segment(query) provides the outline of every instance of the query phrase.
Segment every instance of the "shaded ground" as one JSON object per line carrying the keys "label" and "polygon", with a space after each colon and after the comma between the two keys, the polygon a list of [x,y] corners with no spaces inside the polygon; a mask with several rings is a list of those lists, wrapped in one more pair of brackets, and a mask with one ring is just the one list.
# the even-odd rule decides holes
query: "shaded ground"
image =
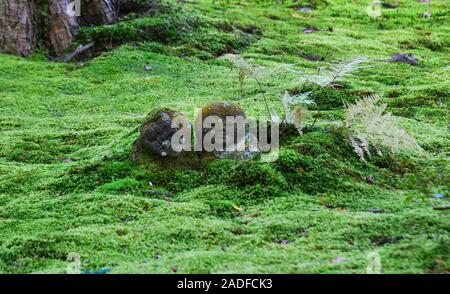
{"label": "shaded ground", "polygon": [[[126,136],[152,108],[163,106],[180,110],[193,119],[195,109],[211,102],[226,101],[239,103],[249,115],[263,115],[264,107],[257,86],[250,81],[245,84],[243,99],[237,83],[238,73],[225,62],[215,60],[208,48],[190,48],[188,43],[177,45],[146,42],[124,45],[84,64],[49,63],[40,54],[24,59],[0,54],[0,272],[66,272],[68,252],[77,252],[82,258],[82,270],[111,269],[111,273],[365,273],[367,264],[367,254],[374,251],[380,253],[383,273],[445,273],[449,272],[449,211],[432,209],[449,205],[449,172],[447,154],[449,150],[448,113],[450,90],[448,8],[440,1],[432,1],[431,7],[415,1],[401,1],[399,9],[384,9],[379,20],[371,20],[365,12],[366,4],[351,4],[346,1],[308,1],[280,4],[260,4],[250,1],[217,1],[213,4],[202,0],[188,6],[197,13],[224,23],[234,22],[242,28],[253,26],[261,30],[261,36],[241,49],[241,55],[269,68],[286,62],[303,72],[312,73],[327,62],[358,56],[385,60],[397,53],[414,53],[420,66],[394,63],[377,63],[342,82],[342,89],[324,91],[315,97],[322,118],[314,131],[284,143],[279,160],[274,163],[216,161],[201,171],[169,171],[157,165],[146,169],[130,162],[131,145],[137,134]],[[331,128],[342,118],[342,104],[370,93],[381,95],[391,111],[427,152],[420,155],[402,154],[361,163],[340,134]],[[279,77],[274,79],[268,92],[273,106],[281,111],[279,96],[286,90],[295,90],[296,84]],[[145,194],[150,189],[177,194],[172,200]],[[297,9],[308,5],[317,8],[305,14]],[[324,61],[310,61],[304,57],[317,54]],[[319,31],[304,35],[304,29],[311,27]],[[431,18],[421,17],[426,10],[431,11]],[[145,71],[144,66],[151,66],[153,71]]]}

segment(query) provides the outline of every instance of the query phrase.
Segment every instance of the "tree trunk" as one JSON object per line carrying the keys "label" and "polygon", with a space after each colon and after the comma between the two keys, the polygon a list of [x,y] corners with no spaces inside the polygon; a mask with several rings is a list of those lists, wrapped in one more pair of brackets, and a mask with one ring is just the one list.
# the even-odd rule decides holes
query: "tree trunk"
{"label": "tree trunk", "polygon": [[115,22],[116,18],[114,8],[111,0],[83,0],[81,8],[81,14],[80,23],[83,25],[95,25],[110,24]]}
{"label": "tree trunk", "polygon": [[64,50],[68,48],[73,40],[78,29],[78,24],[77,19],[75,15],[70,15],[67,13],[68,11],[69,0],[59,0],[57,1],[51,1],[49,8],[49,19],[48,36],[52,50],[56,55],[60,55]]}
{"label": "tree trunk", "polygon": [[116,21],[116,17],[112,0],[81,0],[81,16],[78,17],[70,13],[68,7],[73,0],[0,0],[0,53],[8,53],[22,56],[26,56],[32,53],[38,43],[49,49],[52,54],[59,56],[68,48],[75,37],[80,25],[95,25],[110,24]]}
{"label": "tree trunk", "polygon": [[36,10],[35,3],[27,0],[0,0],[0,53],[9,53],[21,56],[26,56],[31,53],[35,41],[34,18],[35,20]]}

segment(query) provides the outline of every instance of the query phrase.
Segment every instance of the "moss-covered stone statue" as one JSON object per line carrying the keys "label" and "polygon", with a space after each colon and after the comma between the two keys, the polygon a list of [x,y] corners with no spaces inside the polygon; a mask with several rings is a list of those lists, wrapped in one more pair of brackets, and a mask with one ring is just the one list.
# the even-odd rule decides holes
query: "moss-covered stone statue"
{"label": "moss-covered stone statue", "polygon": [[[239,106],[225,102],[208,104],[202,108],[196,119],[196,124],[199,129],[197,136],[198,140],[194,140],[194,132],[191,124],[183,114],[177,111],[166,108],[159,108],[152,111],[148,114],[139,129],[140,135],[135,141],[133,145],[132,160],[140,164],[153,163],[159,162],[163,167],[180,167],[197,168],[216,158],[220,158],[240,160],[253,158],[258,152],[254,150],[250,151],[247,144],[244,151],[209,151],[202,148],[198,149],[196,143],[199,141],[203,142],[204,136],[214,128],[217,127],[224,131],[223,136],[223,142],[232,139],[234,143],[237,139],[237,125],[235,125],[234,138],[228,138],[224,129],[226,121],[226,117],[240,118],[245,119],[245,113]],[[215,117],[222,121],[221,126],[204,127],[204,122],[209,117]],[[185,141],[175,145],[184,145],[183,149],[174,145],[174,140],[182,128],[185,128],[185,135],[178,140]],[[246,128],[243,140],[248,139],[248,133]]]}
{"label": "moss-covered stone statue", "polygon": [[176,159],[186,158],[191,152],[183,150],[178,150],[172,146],[172,139],[175,133],[183,126],[177,123],[177,121],[182,121],[188,125],[185,126],[191,133],[192,138],[192,127],[184,115],[174,110],[166,108],[159,108],[150,112],[147,116],[139,129],[140,135],[133,144],[133,151],[132,158],[134,162],[143,163],[160,159],[167,159],[166,163],[172,162]]}

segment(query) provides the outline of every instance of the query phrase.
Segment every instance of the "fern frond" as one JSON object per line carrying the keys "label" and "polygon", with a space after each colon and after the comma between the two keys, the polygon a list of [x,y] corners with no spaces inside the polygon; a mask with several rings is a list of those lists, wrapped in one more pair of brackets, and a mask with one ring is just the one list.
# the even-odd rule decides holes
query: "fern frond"
{"label": "fern frond", "polygon": [[[283,107],[285,114],[285,118],[284,122],[286,123],[295,125],[296,128],[301,135],[303,133],[304,123],[308,117],[309,113],[306,108],[301,105],[304,104],[310,104],[315,103],[308,99],[310,92],[303,93],[299,95],[292,96],[286,91],[282,98]],[[294,110],[291,110],[293,104],[295,106]]]}
{"label": "fern frond", "polygon": [[386,104],[377,105],[379,98],[375,96],[369,96],[359,100],[355,104],[347,105],[344,116],[344,126],[350,131],[349,138],[349,144],[353,147],[356,154],[363,160],[365,160],[364,155],[371,156],[369,149],[370,145],[376,150],[378,155],[382,156],[381,149],[383,146],[392,152],[396,152],[405,149],[421,151],[423,150],[417,143],[414,138],[403,129],[396,124],[395,117],[390,114],[383,114],[386,108]]}
{"label": "fern frond", "polygon": [[306,108],[305,108],[301,105],[297,105],[292,113],[293,115],[293,122],[299,134],[303,134],[304,124],[304,123],[307,119],[309,117],[309,113]]}
{"label": "fern frond", "polygon": [[272,68],[268,68],[258,65],[252,64],[239,55],[233,54],[226,54],[218,58],[220,60],[226,60],[230,62],[233,66],[239,70],[239,74],[238,78],[241,94],[243,93],[244,83],[247,76],[248,76],[254,79],[262,93],[267,114],[269,119],[273,121],[277,116],[274,109],[269,106],[269,101],[266,94],[263,81],[267,80],[268,78],[272,78],[276,75],[290,71],[290,65],[284,64]]}
{"label": "fern frond", "polygon": [[241,73],[248,75],[253,78],[260,81],[261,80],[268,75],[267,70],[267,69],[261,66],[249,63],[249,62],[239,55],[233,54],[226,54],[218,58],[220,60],[226,60],[230,62],[235,68],[239,69]]}
{"label": "fern frond", "polygon": [[340,63],[334,64],[328,64],[329,69],[321,69],[319,74],[307,76],[301,79],[304,83],[308,81],[313,83],[317,85],[322,88],[332,86],[339,80],[343,78],[348,76],[352,76],[352,73],[361,69],[370,68],[370,66],[364,65],[362,64],[370,61],[366,58],[362,57],[357,57]]}
{"label": "fern frond", "polygon": [[290,72],[295,72],[291,69],[292,65],[290,64],[282,64],[272,67],[266,67],[255,64],[250,63],[249,61],[245,59],[241,56],[236,54],[224,54],[217,59],[222,60],[226,60],[230,62],[234,67],[238,69],[242,72],[256,80],[260,81],[260,82],[266,79],[271,78],[279,74]]}

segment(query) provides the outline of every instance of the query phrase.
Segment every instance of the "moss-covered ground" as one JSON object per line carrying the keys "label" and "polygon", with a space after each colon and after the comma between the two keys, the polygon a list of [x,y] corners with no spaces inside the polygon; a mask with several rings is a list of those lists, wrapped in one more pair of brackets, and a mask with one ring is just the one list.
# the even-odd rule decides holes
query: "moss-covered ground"
{"label": "moss-covered ground", "polygon": [[[0,54],[0,273],[66,273],[68,253],[75,252],[81,256],[81,271],[93,271],[105,268],[116,273],[366,273],[368,253],[377,252],[381,257],[382,273],[449,273],[450,210],[434,210],[449,205],[449,109],[450,85],[449,52],[450,48],[449,9],[447,1],[431,1],[431,6],[415,1],[401,1],[397,9],[383,8],[379,19],[371,19],[364,10],[370,1],[215,1],[198,0],[181,4],[190,16],[201,19],[199,27],[180,32],[173,22],[135,18],[125,25],[86,30],[80,37],[101,39],[102,33],[116,29],[114,48],[89,61],[69,64],[48,61],[38,53],[26,59]],[[396,53],[414,53],[421,65],[380,62],[343,80],[339,89],[328,89],[316,94],[314,110],[321,117],[311,131],[283,142],[278,161],[274,162],[216,160],[201,170],[167,169],[160,165],[140,166],[130,161],[131,147],[138,134],[129,134],[153,107],[169,107],[180,111],[193,119],[195,109],[212,102],[226,101],[240,104],[247,114],[256,116],[265,114],[260,92],[252,81],[247,81],[242,94],[237,83],[238,72],[214,57],[230,50],[267,67],[291,63],[299,71],[311,73],[328,62],[359,56],[384,60]],[[359,160],[336,127],[342,118],[344,104],[371,93],[380,95],[400,124],[414,136],[425,151],[418,154],[387,154],[381,158],[373,157],[366,163]],[[280,95],[299,86],[294,81],[278,76],[269,85],[268,94],[272,107],[281,110]],[[148,190],[172,193],[173,197],[149,195]],[[310,34],[302,33],[307,26],[320,30]],[[306,14],[298,10],[303,6],[316,8]],[[309,55],[318,55],[322,61],[308,61]],[[153,23],[166,27],[147,30]],[[424,11],[431,11],[431,17],[423,18]],[[153,71],[145,71],[144,66],[151,66]],[[164,36],[152,38],[159,31]]]}

